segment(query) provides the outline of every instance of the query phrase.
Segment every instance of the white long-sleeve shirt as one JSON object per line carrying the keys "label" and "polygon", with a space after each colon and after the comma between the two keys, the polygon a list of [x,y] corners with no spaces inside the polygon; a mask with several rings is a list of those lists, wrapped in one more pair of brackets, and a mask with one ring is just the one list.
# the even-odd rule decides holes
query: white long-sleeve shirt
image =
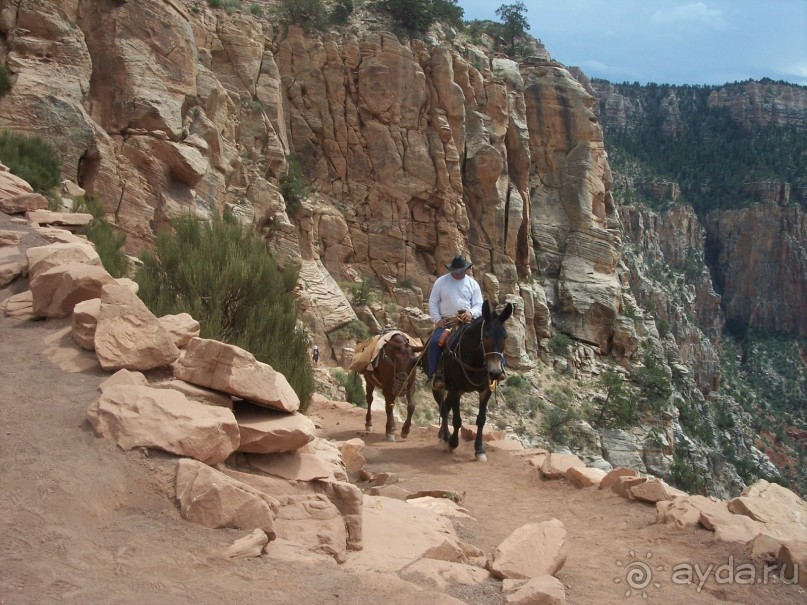
{"label": "white long-sleeve shirt", "polygon": [[474,318],[481,317],[483,301],[480,287],[474,278],[467,274],[460,280],[455,279],[448,273],[435,280],[429,299],[429,312],[435,323],[445,317],[455,317],[460,310],[467,310],[471,312]]}

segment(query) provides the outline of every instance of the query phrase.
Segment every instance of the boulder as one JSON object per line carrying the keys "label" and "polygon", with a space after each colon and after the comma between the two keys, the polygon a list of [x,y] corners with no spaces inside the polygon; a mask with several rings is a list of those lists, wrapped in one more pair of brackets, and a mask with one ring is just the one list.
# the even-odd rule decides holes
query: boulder
{"label": "boulder", "polygon": [[672,487],[657,478],[650,478],[645,481],[628,487],[628,492],[631,498],[640,501],[654,503],[666,500],[672,500],[677,497],[688,496],[685,492]]}
{"label": "boulder", "polygon": [[314,439],[316,430],[313,422],[305,416],[297,412],[290,413],[280,412],[268,409],[244,411],[236,408],[236,416],[241,436],[241,442],[238,451],[260,454],[265,454],[294,452]]}
{"label": "boulder", "polygon": [[563,605],[566,603],[564,583],[549,574],[531,579],[524,583],[513,592],[505,597],[505,603],[508,605]]}
{"label": "boulder", "polygon": [[185,353],[178,363],[174,364],[174,375],[178,378],[197,385],[214,389],[281,411],[294,412],[299,409],[300,401],[284,376],[268,365],[256,360],[252,354],[238,347],[208,339],[192,338],[185,349]]}
{"label": "boulder", "polygon": [[365,444],[363,440],[359,438],[354,438],[337,444],[344,464],[348,473],[357,473],[365,466],[366,462],[363,452],[365,448]]}
{"label": "boulder", "polygon": [[74,263],[81,263],[98,266],[102,266],[101,260],[94,247],[88,242],[82,241],[68,243],[60,242],[53,243],[43,246],[31,247],[26,252],[29,270],[29,278],[32,279],[54,267]]}
{"label": "boulder", "polygon": [[270,541],[275,539],[274,521],[278,504],[275,499],[200,462],[188,459],[178,460],[176,474],[176,495],[180,508],[180,513],[183,519],[211,528],[230,528],[246,530],[260,529],[265,533]]}
{"label": "boulder", "polygon": [[600,483],[606,475],[605,471],[599,469],[586,467],[570,467],[565,474],[567,480],[573,485],[579,488],[594,487],[599,487]]}
{"label": "boulder", "polygon": [[612,487],[614,483],[616,483],[620,477],[634,477],[638,476],[638,472],[635,469],[621,468],[616,468],[610,471],[604,476],[599,485],[599,489],[608,489]]}
{"label": "boulder", "polygon": [[527,524],[517,529],[496,548],[488,567],[494,576],[501,579],[530,579],[540,576],[556,574],[564,565],[567,554],[566,531],[562,522],[557,519],[552,519],[543,522]]}
{"label": "boulder", "polygon": [[0,197],[0,210],[8,214],[16,214],[30,212],[47,209],[48,205],[48,199],[40,193],[30,193],[22,193],[6,197]]}
{"label": "boulder", "polygon": [[122,448],[126,450],[138,447],[148,447],[160,449],[181,456],[186,456],[211,464],[220,463],[236,450],[239,444],[238,426],[231,411],[224,408],[208,406],[189,400],[179,392],[166,389],[156,389],[141,385],[116,384],[104,388],[101,395],[87,410],[87,419],[97,435],[112,439]]}
{"label": "boulder", "polygon": [[7,298],[4,304],[4,316],[20,320],[27,320],[35,317],[33,313],[33,296],[30,290],[25,291]]}
{"label": "boulder", "polygon": [[26,216],[31,224],[38,226],[47,225],[51,226],[55,225],[71,230],[77,230],[87,226],[93,220],[93,216],[88,213],[56,212],[41,209],[26,211]]}
{"label": "boulder", "polygon": [[648,481],[646,477],[632,476],[620,476],[615,483],[612,484],[611,489],[613,492],[623,497],[623,498],[632,499],[633,497],[630,491],[630,488]]}
{"label": "boulder", "polygon": [[16,247],[4,247],[0,249],[0,290],[25,273],[27,266],[25,258]]}
{"label": "boulder", "polygon": [[102,288],[106,285],[114,285],[115,281],[103,267],[79,263],[71,263],[54,267],[44,272],[39,274],[30,281],[30,288],[32,295],[32,310],[35,315],[40,317],[57,318],[67,317],[71,315],[76,304],[83,301],[101,297]]}
{"label": "boulder", "polygon": [[166,331],[177,347],[181,349],[186,346],[192,337],[198,337],[200,330],[200,323],[187,313],[181,313],[173,315],[166,315],[159,318],[159,322]]}
{"label": "boulder", "polygon": [[781,564],[782,568],[780,572],[780,577],[792,583],[797,583],[801,586],[807,588],[807,541],[797,540],[783,543],[776,556],[777,562]]}
{"label": "boulder", "polygon": [[656,503],[657,512],[656,523],[669,525],[673,525],[679,528],[690,528],[700,526],[702,512],[710,512],[716,515],[729,514],[727,503],[716,498],[699,495],[690,495],[672,500],[663,500]]}
{"label": "boulder", "polygon": [[576,456],[572,454],[551,453],[545,460],[540,469],[541,474],[548,479],[560,479],[565,477],[569,468],[575,467],[584,468],[586,464]]}
{"label": "boulder", "polygon": [[121,369],[99,384],[99,390],[103,391],[110,387],[117,385],[130,385],[128,386],[138,385],[151,386],[144,374],[138,371],[130,371],[125,369]]}
{"label": "boulder", "polygon": [[142,371],[172,364],[179,356],[180,352],[168,334],[141,300],[125,286],[116,284],[104,286],[100,297],[101,301],[94,341],[96,353],[102,368],[108,371],[114,371],[122,368]]}
{"label": "boulder", "polygon": [[24,233],[22,231],[8,230],[0,230],[0,247],[17,246],[22,238]]}
{"label": "boulder", "polygon": [[[278,514],[275,520],[275,529],[279,538],[283,538],[314,551],[323,553],[341,559],[348,548],[360,551],[362,536],[362,494],[353,484],[330,484],[319,482],[303,482],[289,481],[281,478],[223,469],[227,475],[252,487],[278,500]],[[337,514],[334,518],[330,509],[323,503],[323,498],[332,505]]]}
{"label": "boulder", "polygon": [[77,345],[86,350],[91,351],[95,350],[95,334],[101,306],[101,302],[100,298],[95,298],[77,303],[73,311],[71,324],[72,328],[71,334],[73,339]]}
{"label": "boulder", "polygon": [[224,556],[228,558],[243,558],[256,557],[261,555],[265,546],[270,542],[266,532],[261,529],[255,529],[252,533],[237,540],[225,551]]}
{"label": "boulder", "polygon": [[164,388],[176,390],[182,393],[190,399],[204,404],[233,409],[233,398],[227,394],[197,386],[178,379],[170,379],[151,383],[151,386],[155,388]]}

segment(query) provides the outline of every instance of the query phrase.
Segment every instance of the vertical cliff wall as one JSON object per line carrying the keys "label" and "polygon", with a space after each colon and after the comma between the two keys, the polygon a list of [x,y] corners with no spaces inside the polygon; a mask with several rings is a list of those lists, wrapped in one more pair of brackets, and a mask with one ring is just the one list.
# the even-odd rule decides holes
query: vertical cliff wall
{"label": "vertical cliff wall", "polygon": [[[515,365],[530,366],[552,324],[607,353],[611,349],[622,297],[616,267],[620,257],[620,226],[610,191],[611,179],[593,98],[563,67],[544,58],[521,65],[471,45],[399,41],[393,34],[361,27],[308,36],[296,27],[280,28],[264,17],[212,10],[203,3],[100,0],[3,0],[0,4],[1,49],[13,74],[13,89],[0,100],[0,127],[37,134],[56,144],[63,158],[63,173],[103,203],[111,220],[127,234],[130,253],[149,245],[155,231],[171,217],[188,210],[203,218],[226,209],[265,234],[269,248],[282,260],[301,267],[302,303],[314,333],[324,334],[355,317],[335,281],[369,278],[390,293],[400,284],[410,284],[420,303],[446,262],[457,253],[470,255],[486,295],[498,303],[513,302],[517,309],[509,355]],[[285,173],[288,154],[298,158],[313,191],[301,208],[288,213],[277,185]]]}

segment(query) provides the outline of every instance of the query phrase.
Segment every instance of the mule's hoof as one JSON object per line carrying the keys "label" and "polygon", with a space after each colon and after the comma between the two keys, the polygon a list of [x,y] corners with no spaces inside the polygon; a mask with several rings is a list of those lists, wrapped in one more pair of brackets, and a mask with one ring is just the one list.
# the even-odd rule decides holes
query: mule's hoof
{"label": "mule's hoof", "polygon": [[368,433],[372,432],[372,425],[365,425],[365,429]]}
{"label": "mule's hoof", "polygon": [[458,447],[459,443],[459,439],[458,435],[454,434],[453,434],[449,440],[449,444],[452,450]]}
{"label": "mule's hoof", "polygon": [[404,432],[402,431],[400,436],[402,440],[406,440],[408,438],[409,434],[408,432]]}
{"label": "mule's hoof", "polygon": [[486,453],[482,452],[480,453],[476,453],[475,456],[476,461],[483,462],[487,462],[487,458]]}
{"label": "mule's hoof", "polygon": [[395,435],[393,434],[386,434],[386,441],[389,442],[395,442]]}

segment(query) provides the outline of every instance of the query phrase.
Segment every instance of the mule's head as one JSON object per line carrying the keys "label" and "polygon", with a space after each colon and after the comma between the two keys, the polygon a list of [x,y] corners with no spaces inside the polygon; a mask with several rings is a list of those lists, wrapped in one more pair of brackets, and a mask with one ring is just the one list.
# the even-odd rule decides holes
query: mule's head
{"label": "mule's head", "polygon": [[400,334],[395,334],[385,345],[384,350],[389,360],[393,367],[393,374],[394,378],[393,387],[393,392],[396,397],[400,396],[405,390],[410,374],[414,374],[413,369],[417,361],[417,352],[423,348],[417,348],[412,346],[407,338]]}
{"label": "mule's head", "polygon": [[503,377],[505,361],[503,353],[507,333],[503,323],[511,316],[513,308],[511,302],[505,305],[501,313],[497,313],[490,306],[487,300],[483,303],[482,312],[483,326],[482,339],[483,349],[485,353],[485,364],[491,380],[499,380]]}

